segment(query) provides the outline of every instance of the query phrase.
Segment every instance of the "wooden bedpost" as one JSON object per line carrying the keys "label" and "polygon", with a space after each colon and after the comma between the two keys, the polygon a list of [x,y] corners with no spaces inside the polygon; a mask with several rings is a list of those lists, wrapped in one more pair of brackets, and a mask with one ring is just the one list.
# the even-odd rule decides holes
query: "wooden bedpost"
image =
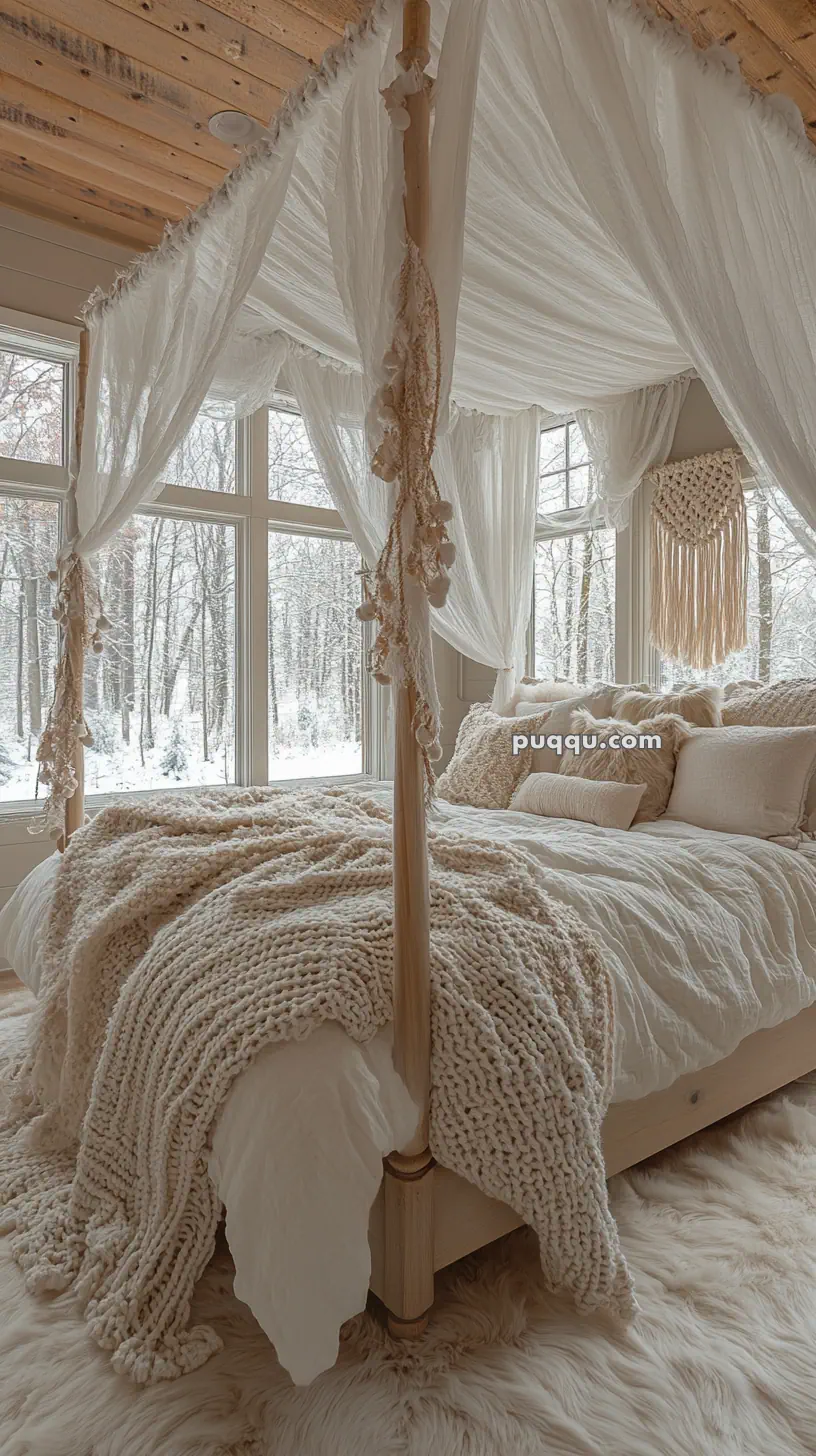
{"label": "wooden bedpost", "polygon": [[[89,336],[87,328],[83,328],[80,337],[74,431],[73,473],[75,485],[80,463],[89,355]],[[67,845],[71,835],[84,823],[84,745],[77,740],[74,752],[74,769],[77,780],[77,787],[73,795],[65,804],[65,824],[63,845]],[[71,661],[74,678],[77,684],[80,708],[83,703],[84,647],[83,643],[84,623],[70,617],[66,626],[64,650]]]}
{"label": "wooden bedpost", "polygon": [[[394,1062],[422,1113],[415,1138],[385,1161],[385,1199],[384,1296],[390,1333],[406,1339],[423,1333],[434,1297],[433,1220],[433,1163],[428,1144],[430,1080],[430,929],[424,764],[412,725],[415,703],[414,690],[400,686],[395,693],[395,752],[393,838],[394,920]],[[405,210],[407,232],[422,253],[427,246],[429,219],[429,163],[430,107],[428,93],[424,89],[405,99],[411,122],[404,134]],[[397,59],[405,71],[415,63],[424,71],[430,59],[430,6],[427,0],[404,0],[403,49]]]}

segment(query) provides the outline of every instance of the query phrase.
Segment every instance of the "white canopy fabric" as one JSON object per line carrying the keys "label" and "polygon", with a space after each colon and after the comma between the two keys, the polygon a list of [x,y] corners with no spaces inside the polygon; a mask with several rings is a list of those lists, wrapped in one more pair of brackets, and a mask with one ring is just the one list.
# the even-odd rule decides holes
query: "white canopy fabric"
{"label": "white canopy fabric", "polygon": [[[796,110],[747,90],[724,52],[696,53],[687,37],[626,0],[432,0],[435,116],[431,147],[431,220],[427,260],[437,295],[442,383],[439,436],[466,411],[476,411],[482,422],[437,445],[435,469],[449,478],[459,518],[450,524],[461,573],[493,573],[495,581],[466,580],[434,620],[444,636],[501,668],[508,687],[518,654],[518,612],[508,609],[511,593],[527,584],[533,539],[523,546],[516,528],[529,517],[537,467],[522,418],[539,409],[578,411],[596,464],[603,517],[620,522],[643,467],[665,458],[684,387],[671,381],[696,369],[758,475],[780,485],[811,527],[816,527],[816,412],[811,406],[816,360],[816,162]],[[91,354],[73,536],[62,549],[83,559],[99,549],[135,509],[157,495],[165,466],[208,396],[240,415],[272,396],[280,364],[313,356],[357,378],[349,390],[366,412],[369,458],[388,417],[384,355],[393,337],[397,284],[404,249],[401,146],[404,94],[423,79],[397,66],[402,12],[400,0],[379,0],[272,122],[269,136],[205,205],[124,278],[112,297],[89,306]],[[383,496],[361,464],[362,445],[303,405],[334,499],[366,557],[382,540]],[[511,476],[495,452],[507,446],[522,506],[508,529],[480,542],[486,509],[472,483],[492,491],[489,512],[510,510]],[[431,658],[427,602],[415,612],[414,662]],[[461,452],[489,437],[494,443],[492,464]],[[495,416],[508,416],[518,426],[489,426]]]}
{"label": "white canopy fabric", "polygon": [[[535,404],[554,410],[607,404],[621,394],[696,368],[754,464],[771,473],[810,523],[816,526],[816,415],[809,400],[816,357],[816,166],[798,122],[772,100],[750,94],[719,53],[701,55],[677,32],[621,0],[433,0],[434,44],[440,64],[431,257],[443,314],[455,326],[455,347],[446,352],[456,404],[487,413],[515,412]],[[214,388],[240,411],[258,398],[259,360],[279,357],[281,333],[368,375],[385,329],[378,283],[387,277],[388,162],[394,139],[376,87],[392,77],[401,6],[383,2],[287,115],[269,149],[243,165],[201,220],[150,258],[112,302],[91,312],[93,365],[79,491],[80,536],[89,551],[99,544],[99,519],[122,516],[110,500],[144,500],[202,400]],[[457,237],[464,226],[459,319],[449,319],[460,289]]]}

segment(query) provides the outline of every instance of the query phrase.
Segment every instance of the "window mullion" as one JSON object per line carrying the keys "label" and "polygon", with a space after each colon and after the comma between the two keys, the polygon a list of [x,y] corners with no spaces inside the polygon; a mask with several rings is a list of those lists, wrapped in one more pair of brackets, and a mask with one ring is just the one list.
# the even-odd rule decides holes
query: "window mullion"
{"label": "window mullion", "polygon": [[244,488],[251,499],[251,514],[245,525],[247,571],[244,646],[245,677],[242,688],[246,725],[247,783],[265,784],[269,781],[268,749],[268,527],[261,513],[268,501],[268,408],[261,408],[245,422],[244,443]]}

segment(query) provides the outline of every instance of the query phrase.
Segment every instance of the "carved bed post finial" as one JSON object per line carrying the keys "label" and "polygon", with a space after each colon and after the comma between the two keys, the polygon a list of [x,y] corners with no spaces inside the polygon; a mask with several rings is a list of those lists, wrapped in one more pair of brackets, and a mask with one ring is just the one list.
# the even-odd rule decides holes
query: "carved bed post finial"
{"label": "carved bed post finial", "polygon": [[[395,746],[393,843],[394,909],[394,1060],[421,1113],[415,1138],[386,1160],[385,1203],[384,1300],[389,1311],[389,1330],[400,1338],[414,1337],[423,1332],[434,1296],[432,1159],[428,1145],[430,1082],[430,923],[425,805],[425,767],[414,729],[415,691],[412,685],[395,689]],[[430,215],[429,176],[430,106],[428,87],[423,86],[404,98],[410,121],[404,133],[405,215],[407,234],[422,254],[426,250]],[[429,60],[430,6],[427,0],[404,0],[403,49],[398,58],[405,71],[415,66],[423,71]]]}

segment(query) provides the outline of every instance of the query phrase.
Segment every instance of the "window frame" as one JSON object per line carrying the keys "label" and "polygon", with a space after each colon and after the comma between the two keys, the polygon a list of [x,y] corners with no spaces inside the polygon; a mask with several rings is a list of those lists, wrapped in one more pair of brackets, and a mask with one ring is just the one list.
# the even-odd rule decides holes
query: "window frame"
{"label": "window frame", "polygon": [[[337,510],[273,500],[268,497],[268,409],[278,407],[298,414],[294,401],[282,395],[253,414],[235,422],[235,492],[225,493],[189,486],[165,485],[155,501],[140,509],[139,514],[216,524],[229,524],[235,528],[235,784],[248,785],[356,782],[367,777],[384,778],[388,773],[387,696],[365,669],[365,655],[371,640],[371,623],[364,624],[361,657],[361,696],[362,766],[360,775],[317,775],[309,778],[269,780],[267,658],[268,535],[270,530],[352,540]],[[80,329],[0,309],[0,349],[16,347],[37,357],[54,358],[66,364],[64,415],[64,460],[70,460]],[[69,479],[68,466],[45,465],[0,456],[0,494],[58,503],[61,537]],[[0,802],[0,822],[31,814],[39,800],[31,799]],[[87,797],[88,809],[100,808],[112,795],[98,794]],[[122,791],[144,796],[157,790],[135,789]],[[179,791],[197,787],[184,784]]]}
{"label": "window frame", "polygon": [[[630,525],[615,530],[615,611],[613,680],[630,680],[644,675],[636,671],[635,660],[643,657],[648,644],[648,622],[636,623],[632,609],[637,594],[632,590],[636,563],[633,542],[640,543],[634,509]],[[536,515],[533,549],[535,563],[535,550],[540,541],[580,537],[591,529],[610,529],[601,525],[586,524],[586,506],[576,506]],[[571,411],[558,415],[541,414],[539,438],[548,431],[558,428],[566,429],[565,465],[563,470],[547,473],[569,475],[569,425],[577,423],[575,413]],[[535,568],[534,564],[531,607],[526,642],[526,671],[528,676],[535,677]],[[648,559],[645,553],[640,553],[647,564]]]}

